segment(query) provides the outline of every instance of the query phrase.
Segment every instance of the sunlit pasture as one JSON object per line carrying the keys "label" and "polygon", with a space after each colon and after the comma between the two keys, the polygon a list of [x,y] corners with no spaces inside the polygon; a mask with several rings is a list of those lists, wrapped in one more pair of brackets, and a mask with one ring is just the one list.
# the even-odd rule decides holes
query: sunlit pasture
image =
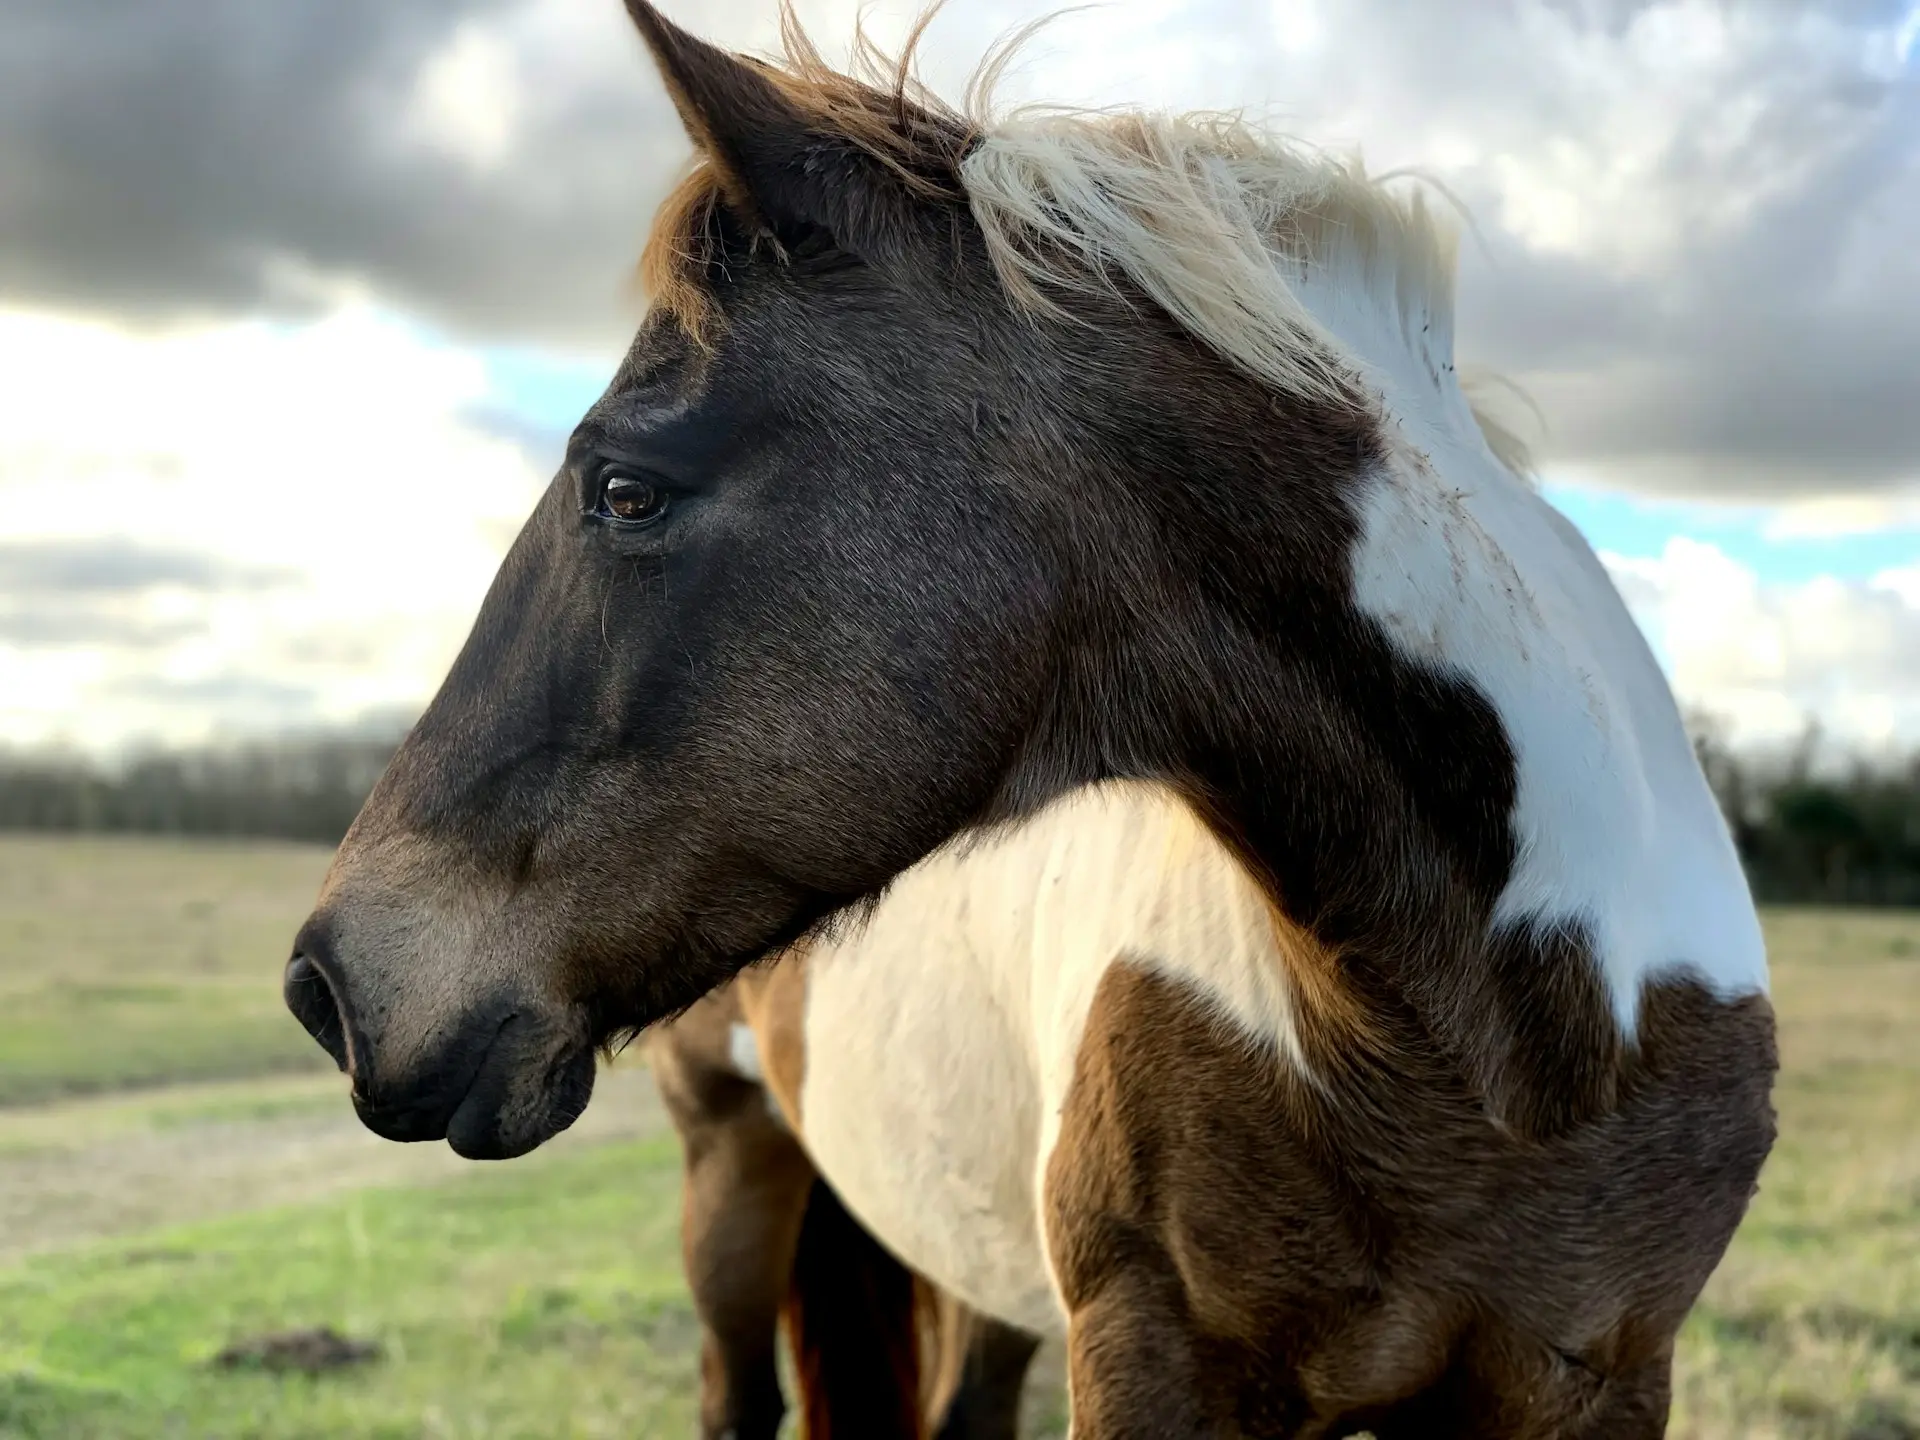
{"label": "sunlit pasture", "polygon": [[[323,850],[288,845],[0,837],[0,1437],[433,1437],[692,1436],[696,1332],[678,1266],[678,1152],[638,1061],[616,1064],[582,1124],[535,1155],[499,1166],[468,1165],[439,1146],[392,1146],[361,1130],[323,1057],[279,1007],[278,964],[327,862]],[[1754,1211],[1683,1337],[1673,1435],[1705,1439],[1897,1440],[1920,1436],[1920,915],[1796,910],[1770,915],[1785,1068],[1778,1095],[1783,1134]],[[234,1341],[322,1324],[379,1346],[378,1358],[313,1375],[212,1363]],[[1045,1357],[1029,1405],[1035,1436],[1064,1434],[1056,1356]]]}

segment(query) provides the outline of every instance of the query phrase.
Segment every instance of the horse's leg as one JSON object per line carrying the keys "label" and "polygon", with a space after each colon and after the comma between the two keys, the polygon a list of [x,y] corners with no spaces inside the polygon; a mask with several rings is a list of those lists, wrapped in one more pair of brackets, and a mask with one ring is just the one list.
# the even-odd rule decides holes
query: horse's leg
{"label": "horse's leg", "polygon": [[1027,1332],[976,1313],[949,1297],[942,1297],[943,1344],[955,1353],[943,1357],[954,1373],[943,1377],[943,1389],[947,1397],[937,1412],[938,1427],[934,1440],[1016,1440],[1025,1378],[1041,1341]]}
{"label": "horse's leg", "polygon": [[774,1440],[786,1408],[778,1379],[778,1332],[814,1171],[798,1144],[771,1112],[764,1087],[742,1076],[727,1063],[730,1030],[736,1013],[725,995],[709,999],[653,1038],[651,1055],[661,1094],[683,1142],[686,1171],[682,1237],[685,1269],[701,1326],[701,1434],[708,1440]]}
{"label": "horse's leg", "polygon": [[1670,1349],[1632,1374],[1611,1375],[1596,1408],[1583,1419],[1584,1428],[1573,1431],[1585,1440],[1661,1440],[1667,1433],[1672,1391],[1672,1355]]}
{"label": "horse's leg", "polygon": [[1295,1139],[1287,1098],[1260,1052],[1224,1031],[1214,1007],[1185,986],[1122,958],[1102,975],[1078,1038],[1072,1079],[1058,1103],[1059,1127],[1044,1159],[1043,1210],[1050,1264],[1068,1319],[1068,1369],[1074,1440],[1147,1440],[1151,1437],[1320,1440],[1336,1434],[1346,1404],[1323,1404],[1303,1366],[1313,1332],[1340,1318],[1328,1297],[1357,1293],[1368,1278],[1333,1197],[1324,1193]]}
{"label": "horse's leg", "polygon": [[1179,1278],[1165,1258],[1142,1253],[1106,1267],[1096,1289],[1071,1301],[1067,1345],[1072,1440],[1207,1440],[1228,1433],[1211,1421],[1203,1408],[1202,1367]]}
{"label": "horse's leg", "polygon": [[1666,1434],[1671,1391],[1671,1343],[1635,1365],[1603,1374],[1530,1339],[1480,1334],[1467,1340],[1454,1367],[1431,1388],[1372,1424],[1377,1440],[1658,1440]]}

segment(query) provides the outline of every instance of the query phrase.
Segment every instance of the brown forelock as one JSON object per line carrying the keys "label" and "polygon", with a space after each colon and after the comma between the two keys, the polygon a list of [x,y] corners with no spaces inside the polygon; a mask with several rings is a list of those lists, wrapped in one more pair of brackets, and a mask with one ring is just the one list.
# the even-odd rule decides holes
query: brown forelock
{"label": "brown forelock", "polygon": [[959,165],[976,137],[973,125],[914,76],[918,48],[940,5],[924,10],[911,28],[897,56],[886,56],[862,25],[856,25],[852,74],[839,72],[824,60],[800,23],[790,0],[782,0],[780,17],[785,66],[768,66],[765,71],[786,96],[826,135],[853,146],[873,160],[909,191],[922,199],[949,201],[965,198],[959,177]]}
{"label": "brown forelock", "polygon": [[1647,987],[1638,1047],[1621,1063],[1616,1106],[1606,1117],[1542,1144],[1501,1132],[1448,1058],[1433,1048],[1305,1078],[1222,1024],[1203,997],[1124,960],[1110,968],[1095,997],[1045,1185],[1047,1236],[1069,1313],[1076,1422],[1098,1439],[1166,1433],[1317,1437],[1370,1425],[1379,1436],[1599,1440],[1663,1434],[1672,1337],[1742,1218],[1772,1138],[1773,1024],[1764,997],[1721,1004],[1692,981],[1659,981]]}
{"label": "brown forelock", "polygon": [[677,323],[690,338],[701,344],[710,344],[715,313],[705,276],[716,259],[720,242],[714,226],[722,196],[720,173],[708,159],[698,158],[658,208],[639,263],[639,281],[654,310]]}

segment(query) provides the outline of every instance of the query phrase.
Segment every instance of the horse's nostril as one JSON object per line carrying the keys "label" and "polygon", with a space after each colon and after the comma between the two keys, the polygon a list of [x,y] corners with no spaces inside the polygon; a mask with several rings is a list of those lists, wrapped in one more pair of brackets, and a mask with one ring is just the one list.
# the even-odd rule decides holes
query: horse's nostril
{"label": "horse's nostril", "polygon": [[306,954],[296,953],[288,964],[282,990],[288,1007],[308,1032],[327,1052],[343,1072],[348,1069],[349,1057],[344,1019],[332,987],[322,969]]}

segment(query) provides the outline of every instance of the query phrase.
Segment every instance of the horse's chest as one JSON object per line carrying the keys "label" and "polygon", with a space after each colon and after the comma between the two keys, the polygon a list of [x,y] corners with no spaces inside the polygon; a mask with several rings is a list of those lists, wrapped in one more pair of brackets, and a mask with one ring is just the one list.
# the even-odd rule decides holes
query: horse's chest
{"label": "horse's chest", "polygon": [[1049,1279],[1035,1194],[1041,1142],[1041,1098],[1026,1046],[993,994],[992,977],[955,955],[940,954],[955,938],[931,933],[919,945],[871,945],[810,958],[807,991],[807,1066],[800,1107],[807,1150],[847,1205],[878,1237],[912,1266],[981,1310],[1039,1333],[1056,1332],[1064,1324]]}
{"label": "horse's chest", "polygon": [[1201,997],[1214,1022],[1236,1020],[1275,1054],[1292,1054],[1291,1010],[1267,906],[1240,868],[1179,803],[1156,788],[1115,786],[1081,793],[1033,819],[1011,838],[933,858],[901,877],[865,925],[808,952],[801,1125],[809,1151],[851,1210],[905,1260],[980,1309],[1035,1331],[1056,1332],[1064,1325],[1040,1218],[1095,993],[1116,961],[1142,963]]}

